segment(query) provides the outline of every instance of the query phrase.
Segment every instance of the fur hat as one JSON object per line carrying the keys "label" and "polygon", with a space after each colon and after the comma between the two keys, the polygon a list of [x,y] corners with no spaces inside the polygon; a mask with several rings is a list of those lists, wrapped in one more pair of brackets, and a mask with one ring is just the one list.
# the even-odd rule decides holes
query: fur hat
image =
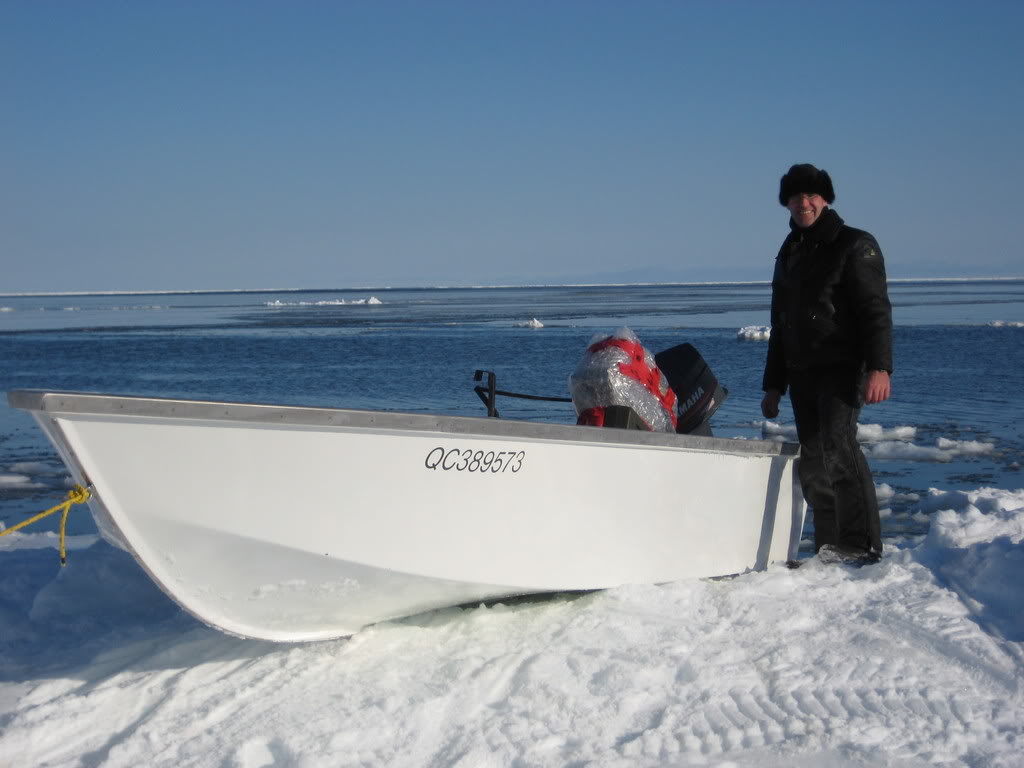
{"label": "fur hat", "polygon": [[811,164],[794,164],[781,179],[780,183],[779,202],[785,207],[790,197],[795,194],[802,193],[818,194],[830,204],[836,199],[830,175],[824,170],[820,170]]}

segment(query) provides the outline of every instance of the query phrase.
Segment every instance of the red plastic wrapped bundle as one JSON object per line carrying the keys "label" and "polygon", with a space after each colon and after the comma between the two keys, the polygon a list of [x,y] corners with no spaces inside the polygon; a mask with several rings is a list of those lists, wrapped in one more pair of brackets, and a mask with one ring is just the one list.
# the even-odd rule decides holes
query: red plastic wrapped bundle
{"label": "red plastic wrapped bundle", "polygon": [[570,391],[578,416],[578,424],[601,426],[605,425],[605,411],[610,406],[624,406],[632,409],[650,431],[674,432],[676,423],[676,396],[654,361],[654,357],[640,342],[637,336],[628,328],[622,328],[610,336],[595,337],[569,381]]}

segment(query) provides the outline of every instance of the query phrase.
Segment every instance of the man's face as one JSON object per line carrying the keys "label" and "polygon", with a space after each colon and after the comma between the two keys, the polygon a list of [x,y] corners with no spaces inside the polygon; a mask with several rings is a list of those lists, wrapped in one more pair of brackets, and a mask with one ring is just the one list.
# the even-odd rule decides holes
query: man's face
{"label": "man's face", "polygon": [[790,196],[787,202],[787,207],[794,221],[798,227],[805,228],[814,224],[823,211],[827,208],[827,203],[823,197],[815,193],[800,193]]}

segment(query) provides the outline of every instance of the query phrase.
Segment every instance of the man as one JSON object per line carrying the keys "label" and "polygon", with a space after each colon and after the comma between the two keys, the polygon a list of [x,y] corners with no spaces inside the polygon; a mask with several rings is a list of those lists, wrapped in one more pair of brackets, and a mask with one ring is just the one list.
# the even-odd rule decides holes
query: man
{"label": "man", "polygon": [[877,562],[882,552],[879,514],[872,475],[855,437],[861,405],[883,402],[890,397],[892,368],[891,315],[883,258],[877,242],[870,233],[847,226],[830,206],[836,199],[829,174],[809,164],[793,165],[781,179],[779,202],[789,210],[791,230],[777,256],[772,286],[771,331],[763,381],[762,412],[766,418],[777,418],[781,396],[789,389],[801,450],[799,474],[804,496],[813,511],[816,550],[821,558],[859,564]]}

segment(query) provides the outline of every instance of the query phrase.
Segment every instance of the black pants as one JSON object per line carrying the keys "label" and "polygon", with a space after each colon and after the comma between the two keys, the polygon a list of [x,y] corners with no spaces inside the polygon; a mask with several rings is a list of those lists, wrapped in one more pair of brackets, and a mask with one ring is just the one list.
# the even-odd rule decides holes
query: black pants
{"label": "black pants", "polygon": [[799,472],[804,497],[813,510],[815,550],[826,544],[835,544],[882,552],[880,521],[875,489],[869,467],[856,439],[858,417],[863,400],[864,376],[860,370],[846,368],[824,368],[790,372],[790,393],[801,449]]}

